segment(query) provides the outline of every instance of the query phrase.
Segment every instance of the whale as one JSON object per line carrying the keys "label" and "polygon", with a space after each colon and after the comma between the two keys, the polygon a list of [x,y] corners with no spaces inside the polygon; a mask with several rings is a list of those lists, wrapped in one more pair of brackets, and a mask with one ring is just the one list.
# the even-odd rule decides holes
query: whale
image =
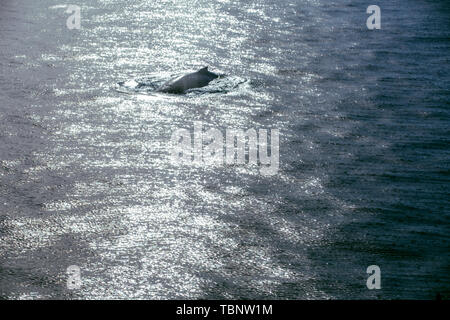
{"label": "whale", "polygon": [[177,78],[169,80],[157,89],[158,92],[177,94],[185,93],[186,90],[194,88],[200,88],[206,86],[213,80],[220,76],[209,71],[207,66],[195,72],[186,74]]}

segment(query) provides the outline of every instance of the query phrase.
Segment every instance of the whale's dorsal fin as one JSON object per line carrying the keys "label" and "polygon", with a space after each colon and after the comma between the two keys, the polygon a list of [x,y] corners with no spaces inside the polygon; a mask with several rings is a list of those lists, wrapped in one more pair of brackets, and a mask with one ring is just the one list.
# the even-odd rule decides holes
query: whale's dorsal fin
{"label": "whale's dorsal fin", "polygon": [[208,66],[202,68],[197,72],[200,73],[209,73],[208,68]]}

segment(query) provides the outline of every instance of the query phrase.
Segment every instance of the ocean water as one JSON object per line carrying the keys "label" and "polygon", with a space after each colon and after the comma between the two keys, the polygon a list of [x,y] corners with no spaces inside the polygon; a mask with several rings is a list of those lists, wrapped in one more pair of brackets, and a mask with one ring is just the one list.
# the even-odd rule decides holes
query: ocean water
{"label": "ocean water", "polygon": [[[448,1],[352,1],[348,0],[168,1],[132,0],[63,1],[1,0],[0,13],[0,299],[433,299],[437,293],[450,297],[449,179],[450,77],[450,7]],[[245,165],[176,165],[170,161],[171,134],[182,127],[191,131],[200,121],[206,129],[279,129],[279,169],[275,175],[262,175],[258,167]],[[225,87],[182,95],[156,94],[140,90],[124,90],[145,79],[156,79],[205,66],[230,78]],[[366,29],[366,8],[373,3],[381,7],[381,30]],[[68,4],[81,6],[81,30],[66,28]],[[381,270],[381,290],[368,290],[366,268],[377,264]],[[69,290],[67,268],[75,264],[81,271],[81,288]]]}

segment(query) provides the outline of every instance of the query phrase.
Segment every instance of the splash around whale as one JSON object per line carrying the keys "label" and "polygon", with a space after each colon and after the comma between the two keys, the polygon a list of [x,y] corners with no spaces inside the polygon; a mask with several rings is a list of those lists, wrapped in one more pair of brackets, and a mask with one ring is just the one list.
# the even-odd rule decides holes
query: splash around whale
{"label": "splash around whale", "polygon": [[218,74],[208,71],[208,67],[204,67],[195,72],[172,73],[163,71],[150,73],[143,77],[130,79],[116,83],[114,89],[119,92],[129,94],[145,94],[149,95],[168,94],[182,95],[188,97],[193,97],[206,94],[226,94],[232,92],[241,92],[250,88],[250,80],[237,76],[222,74]]}
{"label": "splash around whale", "polygon": [[176,94],[180,94],[184,93],[189,89],[205,87],[213,80],[219,78],[219,75],[218,75],[209,71],[207,66],[195,72],[186,74],[177,78],[169,80],[155,91]]}

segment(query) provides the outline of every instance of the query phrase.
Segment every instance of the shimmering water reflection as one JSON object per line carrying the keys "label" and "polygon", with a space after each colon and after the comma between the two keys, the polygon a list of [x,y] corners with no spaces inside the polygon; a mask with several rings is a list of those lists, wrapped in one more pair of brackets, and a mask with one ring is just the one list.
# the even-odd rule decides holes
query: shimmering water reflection
{"label": "shimmering water reflection", "polygon": [[[211,1],[77,0],[82,9],[82,30],[67,30],[65,8],[49,0],[4,1],[0,17],[0,106],[0,298],[65,298],[98,299],[251,298],[303,299],[326,298],[426,298],[448,289],[448,215],[444,214],[449,155],[444,145],[448,138],[448,74],[443,71],[448,63],[449,42],[447,29],[448,11],[441,9],[442,1],[413,3],[407,12],[396,9],[405,5],[399,1],[383,2],[383,31],[368,33],[365,27],[365,1]],[[177,166],[170,162],[170,134],[180,128],[191,129],[196,121],[225,133],[226,128],[280,129],[280,171],[269,178],[248,166]],[[149,94],[155,83],[175,73],[207,66],[228,76],[228,83],[185,95]],[[377,262],[386,276],[382,291],[370,291],[365,288],[366,267]],[[66,270],[71,264],[81,267],[82,283],[80,290],[68,290]],[[423,28],[404,27],[405,22],[423,24]]]}

